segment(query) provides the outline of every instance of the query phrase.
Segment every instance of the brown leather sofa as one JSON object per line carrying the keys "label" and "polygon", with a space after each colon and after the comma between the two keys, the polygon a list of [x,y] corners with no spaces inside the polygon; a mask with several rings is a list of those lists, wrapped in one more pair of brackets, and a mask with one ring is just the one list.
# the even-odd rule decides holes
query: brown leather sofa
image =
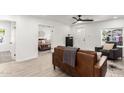
{"label": "brown leather sofa", "polygon": [[72,76],[85,77],[101,77],[105,76],[107,69],[107,57],[105,56],[100,57],[98,61],[97,54],[97,53],[93,51],[78,50],[77,54],[76,55],[76,63],[75,67],[72,67],[67,64],[63,63],[63,59],[64,47],[56,47],[55,49],[54,47],[54,52],[52,56],[52,61],[54,69],[55,69],[56,65],[58,67],[64,72]]}

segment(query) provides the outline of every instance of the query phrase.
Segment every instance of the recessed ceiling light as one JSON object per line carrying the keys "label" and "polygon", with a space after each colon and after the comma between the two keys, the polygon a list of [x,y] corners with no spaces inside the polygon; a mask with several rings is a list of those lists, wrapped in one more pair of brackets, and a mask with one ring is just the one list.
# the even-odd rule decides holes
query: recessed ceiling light
{"label": "recessed ceiling light", "polygon": [[119,17],[115,16],[114,15],[113,19],[117,19]]}

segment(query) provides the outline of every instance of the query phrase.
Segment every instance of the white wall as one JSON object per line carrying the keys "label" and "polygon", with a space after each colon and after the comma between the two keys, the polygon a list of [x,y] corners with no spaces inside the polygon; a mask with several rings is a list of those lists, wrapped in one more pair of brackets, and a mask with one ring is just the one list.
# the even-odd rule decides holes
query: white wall
{"label": "white wall", "polygon": [[0,21],[0,28],[6,29],[5,30],[5,36],[4,40],[2,44],[0,44],[0,52],[3,51],[9,51],[10,49],[10,39],[11,27],[11,23],[7,21]]}
{"label": "white wall", "polygon": [[52,35],[52,40],[53,48],[59,45],[64,46],[65,46],[65,37],[68,36],[66,35],[70,33],[70,27],[62,24],[56,23],[58,24],[54,24],[54,28],[55,27],[53,32]]}
{"label": "white wall", "polygon": [[[124,19],[115,19],[117,20],[112,20],[100,22],[98,22],[94,23],[96,22],[88,24],[84,24],[80,25],[85,29],[85,37],[86,39],[85,44],[85,48],[89,50],[94,50],[95,45],[96,46],[100,46],[101,44],[101,30],[103,30],[105,28],[111,28],[124,27]],[[80,36],[79,38],[81,38]]]}
{"label": "white wall", "polygon": [[37,27],[35,21],[30,19],[30,18],[25,17],[21,16],[18,16],[16,20],[16,61],[18,61],[27,60],[32,58],[36,58],[38,54],[37,51]]}
{"label": "white wall", "polygon": [[54,47],[58,45],[65,45],[65,37],[68,33],[70,31],[70,27],[63,24],[48,20],[44,20],[40,18],[36,18],[31,16],[0,16],[0,19],[3,20],[3,19],[6,20],[15,21],[16,23],[16,39],[15,37],[16,41],[16,61],[21,61],[30,59],[35,58],[39,57],[38,56],[38,52],[37,48],[38,44],[38,29],[39,31],[38,26],[39,24],[43,24],[44,26],[44,24],[54,26],[54,30],[52,34],[52,40],[53,44],[52,47]]}
{"label": "white wall", "polygon": [[54,26],[54,30],[52,34],[52,43],[53,43],[52,47],[54,47],[58,45],[65,45],[65,37],[68,33],[70,31],[70,27],[63,24],[51,21],[40,19],[42,18],[36,18],[28,16],[20,16],[16,22],[17,29],[16,30],[16,57],[17,61],[25,60],[38,57],[38,52],[37,48],[38,44],[38,36],[39,24],[44,24]]}

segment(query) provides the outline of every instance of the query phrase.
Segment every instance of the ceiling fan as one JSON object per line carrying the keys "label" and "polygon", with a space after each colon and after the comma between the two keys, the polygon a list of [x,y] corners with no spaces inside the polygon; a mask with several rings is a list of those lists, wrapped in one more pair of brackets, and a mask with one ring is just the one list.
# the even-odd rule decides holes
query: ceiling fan
{"label": "ceiling fan", "polygon": [[73,24],[80,23],[84,21],[86,22],[95,21],[93,19],[89,19],[89,18],[84,19],[80,18],[83,16],[81,15],[77,15],[77,17],[71,17],[76,20],[74,23],[71,24]]}

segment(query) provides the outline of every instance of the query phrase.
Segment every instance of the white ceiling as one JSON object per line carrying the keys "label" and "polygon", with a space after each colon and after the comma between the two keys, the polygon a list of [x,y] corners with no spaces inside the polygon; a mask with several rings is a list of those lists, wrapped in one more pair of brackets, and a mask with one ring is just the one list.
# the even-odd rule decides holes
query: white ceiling
{"label": "white ceiling", "polygon": [[[75,20],[71,18],[77,16],[75,15],[36,15],[34,16],[42,18],[55,21],[70,25],[74,22],[75,22]],[[82,19],[85,18],[83,19],[87,18],[94,19],[94,22],[99,21],[111,20],[115,18],[112,17],[123,18],[124,18],[124,15],[82,15],[81,19],[82,17]],[[86,22],[85,21],[85,23],[86,23]]]}

